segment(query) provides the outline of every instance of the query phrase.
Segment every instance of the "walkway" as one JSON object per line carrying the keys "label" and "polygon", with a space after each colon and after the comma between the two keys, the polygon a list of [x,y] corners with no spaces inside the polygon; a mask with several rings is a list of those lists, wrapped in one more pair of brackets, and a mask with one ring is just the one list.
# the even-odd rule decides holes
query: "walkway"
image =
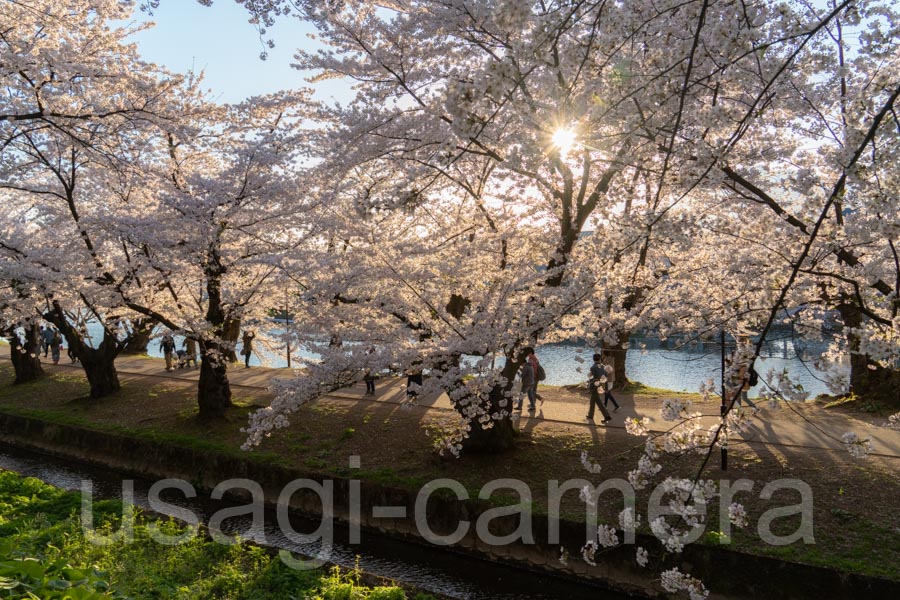
{"label": "walkway", "polygon": [[[900,458],[900,433],[849,415],[828,411],[806,404],[795,405],[798,415],[786,408],[770,409],[760,402],[761,409],[754,419],[755,425],[744,437],[747,442],[777,445],[846,451],[839,440],[845,432],[854,431],[862,438],[871,437],[874,454]],[[560,394],[571,397],[565,400],[539,403],[537,414],[531,419],[526,411],[522,413],[521,427],[532,427],[531,420],[565,423],[591,427],[584,419],[587,408],[587,397],[573,394]],[[181,369],[166,373],[162,359],[139,356],[123,356],[116,360],[117,369],[121,374],[195,381],[199,378],[199,369]],[[377,394],[373,397],[363,395],[365,388],[363,382],[331,393],[325,397],[346,400],[399,403],[405,400],[405,378],[390,377],[377,380]],[[621,409],[613,413],[613,421],[607,427],[621,427],[626,417],[649,417],[651,430],[662,431],[671,425],[659,419],[659,401],[618,394]],[[262,367],[244,368],[242,364],[236,364],[229,369],[228,377],[232,385],[265,391],[270,380],[287,374],[286,370]],[[417,403],[423,410],[453,411],[449,398],[443,394],[436,397],[421,397]],[[49,371],[75,369],[81,370],[78,364],[70,364],[64,354],[59,366],[44,364]],[[697,410],[718,413],[718,404],[697,404]],[[0,343],[0,358],[8,360],[10,346]],[[597,412],[598,428],[601,415]]]}

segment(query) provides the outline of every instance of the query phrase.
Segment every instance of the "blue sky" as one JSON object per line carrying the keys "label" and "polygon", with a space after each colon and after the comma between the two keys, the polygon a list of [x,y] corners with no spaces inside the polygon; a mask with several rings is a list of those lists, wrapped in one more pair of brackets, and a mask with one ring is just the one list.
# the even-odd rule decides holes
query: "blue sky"
{"label": "blue sky", "polygon": [[[220,102],[238,102],[249,96],[285,89],[307,86],[304,73],[290,67],[295,48],[313,48],[315,43],[306,36],[314,29],[295,18],[284,18],[268,31],[266,37],[275,40],[275,49],[267,49],[268,59],[264,61],[258,57],[264,49],[255,27],[248,22],[248,13],[232,0],[219,0],[211,7],[203,7],[194,0],[165,0],[151,17],[136,10],[134,18],[139,21],[152,20],[157,26],[134,36],[143,59],[166,66],[170,70],[182,73],[192,69],[205,72],[203,86],[211,90],[213,98]],[[323,99],[347,94],[347,86],[335,80],[315,87],[322,89],[317,96]]]}

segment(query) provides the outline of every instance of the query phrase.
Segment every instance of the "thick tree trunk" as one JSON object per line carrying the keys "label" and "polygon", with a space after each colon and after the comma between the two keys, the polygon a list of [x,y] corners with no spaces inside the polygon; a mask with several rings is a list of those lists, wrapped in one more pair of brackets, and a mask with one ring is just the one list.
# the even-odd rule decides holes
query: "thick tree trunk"
{"label": "thick tree trunk", "polygon": [[232,406],[230,385],[227,375],[227,363],[215,344],[201,344],[203,359],[201,363],[198,388],[198,396],[199,418],[203,420],[212,420],[224,417],[228,408]]}
{"label": "thick tree trunk", "polygon": [[200,339],[200,348],[202,355],[198,388],[198,399],[199,419],[204,420],[223,419],[228,408],[232,406],[230,385],[227,375],[228,361],[234,358],[234,344],[240,332],[240,319],[234,318],[224,311],[221,292],[221,283],[225,270],[222,266],[218,253],[214,249],[210,253],[206,271],[207,307],[206,320],[212,327],[213,339]]}
{"label": "thick tree trunk", "polygon": [[157,324],[155,320],[147,318],[139,318],[132,321],[132,333],[126,341],[121,353],[130,355],[141,354],[147,354],[148,348],[154,328]]}
{"label": "thick tree trunk", "polygon": [[91,398],[101,398],[118,392],[121,388],[114,362],[114,357],[110,358],[103,353],[98,351],[80,354],[76,351],[85,372],[91,388],[90,394]]}
{"label": "thick tree trunk", "polygon": [[860,343],[859,337],[853,333],[854,329],[859,328],[863,323],[863,316],[856,306],[850,303],[845,303],[837,307],[843,322],[850,353],[850,391],[858,396],[866,399],[879,401],[895,407],[900,406],[900,371],[886,368],[869,360],[867,355],[859,353]]}
{"label": "thick tree trunk", "polygon": [[40,379],[44,374],[40,360],[40,347],[39,330],[36,325],[29,325],[25,330],[24,343],[14,331],[9,333],[8,338],[10,345],[10,353],[15,375],[14,384],[22,384]]}
{"label": "thick tree trunk", "polygon": [[52,310],[45,314],[44,318],[55,325],[65,339],[68,346],[75,354],[83,368],[91,387],[90,396],[94,398],[100,398],[118,392],[121,388],[114,362],[121,349],[118,339],[104,326],[103,341],[94,349],[85,343],[81,333],[70,323],[58,302],[54,301]]}
{"label": "thick tree trunk", "polygon": [[881,402],[891,407],[900,408],[900,370],[888,369],[873,363],[869,363],[863,368],[858,368],[851,372],[851,391],[861,397]]}
{"label": "thick tree trunk", "polygon": [[611,353],[614,361],[614,390],[622,389],[630,382],[626,375],[626,369],[627,353],[629,349],[630,332],[623,332],[618,334],[618,343],[607,347],[605,351]]}
{"label": "thick tree trunk", "polygon": [[[464,452],[471,453],[496,453],[511,450],[514,446],[516,432],[511,418],[509,416],[498,420],[492,419],[492,426],[488,429],[483,428],[477,420],[470,421],[471,428],[469,435],[462,443]],[[509,413],[512,411],[513,401],[505,397],[506,390],[512,388],[512,382],[521,363],[507,359],[503,374],[509,382],[506,387],[496,386],[492,390],[489,398],[491,414],[495,414],[504,409]],[[505,406],[501,406],[502,400],[507,400]]]}
{"label": "thick tree trunk", "polygon": [[237,355],[234,348],[240,336],[241,322],[241,318],[230,318],[225,321],[223,328],[222,339],[230,343],[230,346],[221,350],[221,352],[227,361],[232,362],[237,362]]}
{"label": "thick tree trunk", "polygon": [[[507,451],[514,447],[516,432],[510,417],[498,420],[492,420],[493,426],[489,429],[484,429],[477,420],[471,422],[471,429],[468,436],[463,442],[463,450],[468,453],[495,453]],[[491,396],[492,412],[498,411],[499,407],[493,391]],[[502,388],[500,393],[502,398]]]}

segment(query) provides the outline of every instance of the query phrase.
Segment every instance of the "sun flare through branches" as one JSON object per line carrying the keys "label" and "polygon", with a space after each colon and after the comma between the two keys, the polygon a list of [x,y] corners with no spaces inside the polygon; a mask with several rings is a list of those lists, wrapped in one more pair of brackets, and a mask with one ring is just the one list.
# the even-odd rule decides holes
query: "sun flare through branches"
{"label": "sun flare through branches", "polygon": [[560,155],[564,157],[573,149],[577,141],[577,136],[575,131],[570,127],[563,126],[556,129],[551,138],[553,148],[559,151]]}

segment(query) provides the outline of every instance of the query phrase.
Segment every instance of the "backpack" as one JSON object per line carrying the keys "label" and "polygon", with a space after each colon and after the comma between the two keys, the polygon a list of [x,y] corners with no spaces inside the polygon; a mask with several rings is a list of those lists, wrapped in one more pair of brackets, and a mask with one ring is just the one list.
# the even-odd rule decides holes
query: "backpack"
{"label": "backpack", "polygon": [[538,364],[537,369],[536,377],[537,381],[544,381],[546,378],[546,374],[544,369],[542,365]]}
{"label": "backpack", "polygon": [[748,380],[748,384],[752,387],[758,385],[759,381],[759,375],[752,366],[749,370]]}

